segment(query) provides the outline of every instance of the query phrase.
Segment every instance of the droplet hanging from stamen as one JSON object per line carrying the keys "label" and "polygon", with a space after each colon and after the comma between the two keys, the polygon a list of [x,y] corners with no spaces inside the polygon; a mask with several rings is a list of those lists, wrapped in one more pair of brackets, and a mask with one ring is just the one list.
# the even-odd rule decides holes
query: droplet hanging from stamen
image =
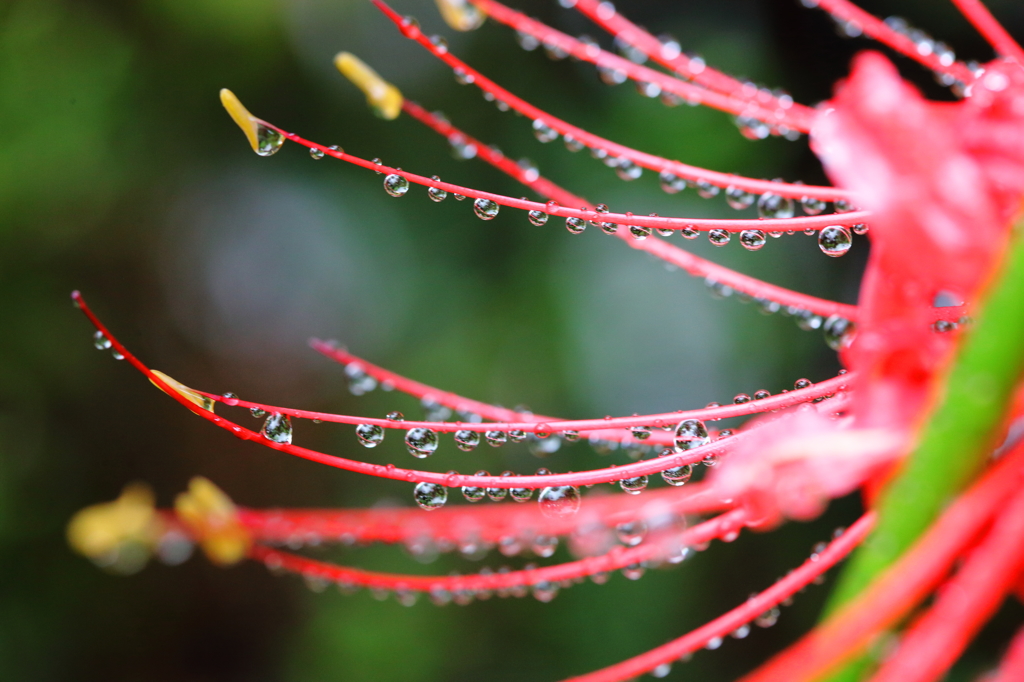
{"label": "droplet hanging from stamen", "polygon": [[788,219],[793,217],[794,213],[794,207],[792,199],[769,192],[762,195],[757,202],[758,213],[761,218],[776,219]]}
{"label": "droplet hanging from stamen", "polygon": [[289,416],[278,413],[273,413],[267,417],[260,432],[263,437],[276,443],[283,444],[291,444],[293,436],[292,425]]}
{"label": "droplet hanging from stamen", "polygon": [[581,504],[581,497],[579,489],[573,486],[556,486],[543,488],[538,497],[539,506],[543,515],[549,518],[564,518],[572,516],[579,511]]}
{"label": "droplet hanging from stamen", "polygon": [[439,440],[436,432],[430,429],[420,427],[416,427],[408,430],[405,437],[405,441],[408,450],[411,455],[420,459],[425,458],[433,454],[436,450],[439,444]]}
{"label": "droplet hanging from stamen", "polygon": [[743,210],[750,207],[756,201],[756,196],[752,193],[734,186],[728,186],[725,191],[726,201],[731,208],[738,210]]}
{"label": "droplet hanging from stamen", "polygon": [[727,245],[730,241],[731,237],[730,233],[726,230],[718,228],[715,228],[708,231],[708,238],[711,244],[720,247]]}
{"label": "droplet hanging from stamen", "polygon": [[397,174],[390,174],[385,177],[383,185],[386,192],[393,197],[400,197],[406,194],[409,188],[409,182],[403,177]]}
{"label": "droplet hanging from stamen", "polygon": [[528,213],[528,221],[535,226],[541,226],[545,225],[549,217],[548,214],[538,210],[530,210]]}
{"label": "droplet hanging from stamen", "polygon": [[[428,187],[428,197],[435,202],[440,202],[446,199],[448,195],[447,191],[437,187]],[[440,182],[439,176],[434,175],[431,179],[436,182]]]}
{"label": "droplet hanging from stamen", "polygon": [[743,247],[749,251],[756,251],[761,249],[766,243],[766,235],[763,230],[745,230],[740,233],[740,242]]}
{"label": "droplet hanging from stamen", "polygon": [[680,192],[686,188],[686,181],[674,174],[668,171],[661,171],[659,178],[660,185],[662,190],[669,194],[675,194]]}
{"label": "droplet hanging from stamen", "polygon": [[447,501],[447,489],[439,484],[428,482],[420,482],[415,486],[413,496],[415,501],[420,508],[429,511],[437,510],[444,506]]}
{"label": "droplet hanging from stamen", "polygon": [[454,439],[457,446],[460,450],[467,452],[473,451],[480,443],[481,440],[479,432],[468,430],[457,430],[454,435]]}
{"label": "droplet hanging from stamen", "polygon": [[368,448],[374,448],[384,440],[384,430],[381,426],[372,424],[358,424],[355,430],[358,440],[364,446]]}
{"label": "droplet hanging from stamen", "polygon": [[675,429],[674,438],[674,445],[676,452],[682,453],[706,445],[710,442],[710,437],[707,429],[705,425],[702,421],[694,419],[688,419],[680,422]]}
{"label": "droplet hanging from stamen", "polygon": [[818,236],[818,245],[822,252],[831,257],[839,257],[848,252],[852,245],[852,237],[849,229],[844,226],[829,226],[822,229]]}
{"label": "droplet hanging from stamen", "polygon": [[475,215],[482,220],[491,220],[497,216],[499,212],[499,205],[492,200],[484,198],[477,198],[474,202],[473,206]]}

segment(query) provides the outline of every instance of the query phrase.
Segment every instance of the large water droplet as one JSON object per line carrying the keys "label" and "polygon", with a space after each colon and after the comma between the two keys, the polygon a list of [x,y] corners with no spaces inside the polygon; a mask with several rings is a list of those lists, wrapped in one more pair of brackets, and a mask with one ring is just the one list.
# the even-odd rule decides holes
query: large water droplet
{"label": "large water droplet", "polygon": [[284,444],[291,444],[293,435],[292,430],[292,425],[289,416],[278,413],[272,413],[265,421],[261,430],[261,435],[274,442]]}
{"label": "large water droplet", "polygon": [[436,432],[428,428],[416,427],[408,430],[405,437],[405,443],[410,454],[417,458],[425,458],[434,453],[438,446],[439,440]]}
{"label": "large water droplet", "polygon": [[765,231],[754,229],[752,230],[745,230],[740,233],[740,244],[746,249],[750,251],[756,251],[761,249],[766,242],[766,236]]}
{"label": "large water droplet", "polygon": [[367,448],[371,448],[375,447],[383,441],[384,437],[384,430],[380,425],[366,424],[358,424],[355,430],[357,437],[360,443]]}
{"label": "large water droplet", "polygon": [[708,231],[708,238],[711,244],[721,247],[726,245],[730,242],[731,236],[727,230],[716,228]]}
{"label": "large water droplet", "polygon": [[692,476],[693,468],[692,464],[687,464],[667,469],[661,472],[662,479],[671,486],[681,486],[688,482]]}
{"label": "large water droplet", "polygon": [[474,202],[473,208],[477,217],[483,220],[490,220],[496,217],[499,212],[499,205],[495,202],[489,199],[483,198],[477,198]]}
{"label": "large water droplet", "polygon": [[822,229],[818,236],[818,245],[822,252],[831,257],[839,257],[845,254],[851,248],[852,242],[852,236],[848,228],[836,225],[838,226],[828,226]]}
{"label": "large water droplet", "polygon": [[586,221],[581,218],[575,217],[566,217],[566,229],[573,234],[581,234],[586,228]]}
{"label": "large water droplet", "polygon": [[648,477],[645,475],[637,476],[619,480],[620,488],[625,492],[632,495],[638,495],[648,486]]}
{"label": "large water droplet", "polygon": [[676,451],[681,453],[706,445],[710,442],[710,437],[707,429],[705,425],[702,421],[695,419],[687,419],[680,422],[675,429],[674,444]]}
{"label": "large water droplet", "polygon": [[645,240],[651,233],[651,228],[647,227],[631,225],[629,229],[631,235],[635,240],[640,241]]}
{"label": "large water droplet", "polygon": [[454,439],[457,446],[460,450],[468,452],[474,450],[479,444],[481,439],[479,432],[468,430],[457,430],[454,435]]}
{"label": "large water droplet", "polygon": [[414,489],[414,499],[418,506],[424,510],[431,511],[438,509],[444,506],[447,501],[447,489],[443,486],[435,483],[425,482],[419,482]]}
{"label": "large water droplet", "polygon": [[530,210],[528,213],[529,222],[535,226],[541,226],[545,225],[549,217],[548,214],[538,210]]}
{"label": "large water droplet", "polygon": [[407,193],[409,186],[409,182],[402,176],[395,174],[390,174],[385,177],[383,184],[385,190],[391,197],[400,197]]}
{"label": "large water droplet", "polygon": [[551,518],[563,518],[571,516],[577,513],[581,505],[581,497],[579,489],[573,486],[556,486],[543,488],[538,497],[540,509],[544,516]]}
{"label": "large water droplet", "polygon": [[285,140],[284,136],[278,131],[267,126],[257,121],[257,145],[256,154],[266,157],[275,154],[281,147]]}
{"label": "large water droplet", "polygon": [[506,432],[495,430],[492,430],[485,432],[485,437],[488,444],[492,447],[499,447],[505,444],[508,438]]}

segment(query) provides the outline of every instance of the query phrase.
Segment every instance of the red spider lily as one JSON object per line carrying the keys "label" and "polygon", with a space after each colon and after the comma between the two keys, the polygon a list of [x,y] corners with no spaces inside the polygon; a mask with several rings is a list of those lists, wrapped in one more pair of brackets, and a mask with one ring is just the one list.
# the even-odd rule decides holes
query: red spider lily
{"label": "red spider lily", "polygon": [[[1024,54],[977,1],[954,0],[1001,55],[983,68],[958,62],[950,49],[899,21],[876,19],[844,0],[804,1],[828,10],[850,35],[863,32],[923,64],[963,95],[957,103],[928,103],[879,54],[861,54],[833,100],[814,110],[784,94],[731,78],[626,20],[609,2],[562,0],[616,35],[628,59],[546,26],[492,0],[438,0],[447,22],[459,31],[473,29],[487,16],[516,30],[524,46],[593,63],[610,83],[632,78],[647,96],[702,104],[731,113],[747,137],[812,135],[812,143],[838,188],[763,181],[691,166],[603,139],[534,107],[451,54],[442,38],[424,36],[417,22],[373,1],[400,30],[497,104],[525,115],[542,143],[562,137],[571,151],[585,147],[628,180],[652,169],[670,194],[692,185],[706,199],[723,192],[733,208],[759,207],[758,218],[723,220],[616,213],[578,197],[412,102],[351,54],[340,53],[335,63],[385,119],[407,114],[446,138],[465,158],[479,157],[530,188],[541,201],[515,198],[449,183],[317,144],[253,116],[229,90],[221,101],[257,153],[270,156],[286,141],[384,175],[384,188],[397,197],[422,184],[434,201],[472,199],[476,217],[490,221],[503,207],[525,211],[536,226],[558,217],[573,234],[592,226],[707,280],[715,290],[752,297],[768,312],[786,311],[807,328],[821,329],[848,369],[817,386],[800,379],[789,393],[738,395],[735,404],[668,413],[573,420],[499,408],[388,372],[329,343],[314,340],[313,349],[342,364],[357,395],[381,384],[418,398],[429,411],[426,421],[370,418],[280,407],[192,389],[144,365],[109,332],[76,292],[72,297],[96,328],[96,344],[121,356],[179,404],[240,438],[338,468],[413,484],[418,509],[264,510],[240,508],[206,479],[196,479],[170,510],[157,510],[145,490],[130,487],[118,501],[82,510],[68,528],[72,546],[101,564],[133,570],[150,551],[175,560],[195,541],[216,564],[252,559],[320,584],[391,591],[404,603],[425,592],[437,603],[470,601],[475,596],[533,594],[543,602],[580,579],[604,580],[613,569],[638,578],[646,566],[675,563],[714,540],[733,541],[744,528],[767,529],[787,519],[813,519],[834,499],[860,488],[872,508],[787,576],[734,609],[668,644],[575,680],[618,682],[647,672],[662,678],[675,660],[777,618],[778,606],[864,543],[825,622],[745,680],[811,680],[843,669],[884,632],[905,626],[902,647],[878,668],[846,668],[876,680],[939,679],[1023,576],[1024,446],[1009,425],[1023,410],[1012,401],[1024,366],[1023,257],[1011,229],[1024,197]],[[586,437],[597,447],[628,447],[639,462],[581,472],[490,475],[408,469],[317,452],[292,443],[292,418],[355,425],[359,442],[371,448],[398,429],[411,455],[424,460],[438,448],[439,434],[452,433],[460,450],[527,439],[535,450],[553,452],[561,441]],[[689,240],[704,232],[719,246],[736,234],[745,248],[758,251],[771,233],[816,232],[823,252],[837,257],[849,250],[854,234],[869,234],[873,247],[856,307],[779,288],[714,264],[665,241],[677,232]],[[333,542],[403,544],[416,554],[456,547],[468,556],[495,549],[509,556],[527,549],[546,559],[562,538],[578,559],[567,563],[461,576],[385,574],[320,562],[281,548]],[[1024,633],[1015,639],[998,675],[1007,680],[1024,676]],[[213,412],[217,403],[267,418],[259,433]],[[537,505],[445,506],[450,488],[459,488],[468,502],[539,499]],[[952,419],[971,436],[954,462],[945,430]],[[937,461],[951,470],[947,487],[934,487],[920,472]],[[760,414],[738,431],[708,428],[707,421]],[[582,486],[617,482],[623,495],[583,495]],[[706,480],[688,484],[695,465],[714,467]],[[920,525],[892,534],[902,512]],[[640,495],[658,473],[669,487]],[[932,593],[935,601],[905,625],[915,609]],[[806,215],[795,218],[795,199]]]}

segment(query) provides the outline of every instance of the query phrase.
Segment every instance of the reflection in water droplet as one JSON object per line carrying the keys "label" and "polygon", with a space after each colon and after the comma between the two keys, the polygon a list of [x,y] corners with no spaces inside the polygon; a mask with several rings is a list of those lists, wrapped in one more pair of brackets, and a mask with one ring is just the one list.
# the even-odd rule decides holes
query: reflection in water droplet
{"label": "reflection in water droplet", "polygon": [[495,202],[489,199],[483,198],[479,198],[474,201],[473,209],[477,217],[483,220],[490,220],[497,216],[499,212],[499,205]]}
{"label": "reflection in water droplet", "polygon": [[563,518],[571,516],[577,513],[581,505],[581,497],[579,489],[573,486],[556,486],[543,488],[538,497],[540,509],[544,516],[551,518]]}
{"label": "reflection in water droplet", "polygon": [[271,128],[260,122],[257,122],[257,154],[264,157],[271,156],[277,152],[281,147],[285,140],[284,136],[276,130]]}
{"label": "reflection in water droplet", "polygon": [[648,530],[647,525],[643,520],[637,520],[617,525],[615,529],[617,537],[621,543],[629,547],[633,547],[638,545],[643,542]]}
{"label": "reflection in water droplet", "polygon": [[543,143],[547,143],[556,140],[560,134],[540,119],[535,119],[532,124],[534,134],[537,140]]}
{"label": "reflection in water droplet", "polygon": [[258,407],[253,407],[249,409],[251,414],[254,418],[262,418],[266,413],[264,410]]}
{"label": "reflection in water droplet", "polygon": [[581,234],[586,228],[586,223],[582,218],[574,217],[566,217],[566,229],[573,234]]}
{"label": "reflection in water droplet", "polygon": [[547,221],[549,217],[548,214],[538,210],[532,210],[528,212],[529,222],[535,226],[543,226]]}
{"label": "reflection in water droplet", "polygon": [[756,251],[761,249],[766,242],[766,233],[761,230],[754,229],[742,231],[740,235],[740,242],[743,247],[750,251]]}
{"label": "reflection in water droplet", "polygon": [[639,476],[623,479],[619,481],[620,488],[625,492],[632,495],[638,495],[648,486],[648,477],[644,475]]}
{"label": "reflection in water droplet", "polygon": [[685,452],[706,445],[710,442],[710,437],[707,429],[705,425],[702,421],[695,419],[687,419],[680,422],[675,429],[674,444],[676,452]]}
{"label": "reflection in water droplet", "polygon": [[400,197],[407,193],[409,186],[409,182],[402,176],[395,174],[390,174],[385,177],[383,185],[386,192],[393,197]]}
{"label": "reflection in water droplet", "polygon": [[785,219],[792,218],[794,214],[794,207],[792,199],[768,192],[762,195],[757,202],[758,213],[760,217],[771,219]]}
{"label": "reflection in water droplet", "polygon": [[383,441],[384,437],[384,430],[380,425],[364,424],[358,424],[355,430],[357,437],[360,443],[367,448],[371,448],[375,447]]}
{"label": "reflection in water droplet", "polygon": [[426,458],[435,452],[439,444],[439,440],[436,432],[430,429],[420,427],[416,427],[408,430],[405,437],[405,441],[408,450],[411,455],[417,458]]}
{"label": "reflection in water droplet", "polygon": [[726,245],[730,242],[731,236],[729,232],[723,229],[716,228],[708,231],[708,238],[711,244],[721,247]]}
{"label": "reflection in water droplet", "polygon": [[444,506],[447,501],[447,489],[439,484],[427,482],[419,482],[414,489],[414,499],[418,506],[423,509],[429,511],[439,509]]}
{"label": "reflection in water droplet", "polygon": [[817,215],[823,212],[826,207],[826,202],[818,198],[804,196],[800,200],[804,213],[808,215]]}
{"label": "reflection in water droplet", "polygon": [[680,232],[683,237],[690,240],[695,239],[699,236],[699,230],[693,226],[688,225],[681,228]]}
{"label": "reflection in water droplet", "polygon": [[499,447],[503,445],[507,442],[507,435],[504,431],[492,430],[485,432],[485,437],[488,444],[492,447]]}
{"label": "reflection in water droplet", "polygon": [[112,345],[109,339],[100,331],[96,331],[93,336],[93,343],[96,349],[101,350],[105,350],[110,349]]}
{"label": "reflection in water droplet", "polygon": [[659,175],[660,185],[663,191],[670,194],[675,194],[685,189],[687,181],[668,171],[662,171]]}
{"label": "reflection in water droplet", "polygon": [[822,252],[831,257],[839,257],[848,252],[852,244],[852,236],[849,230],[844,226],[829,226],[822,229],[818,236],[818,245]]}
{"label": "reflection in water droplet", "polygon": [[741,210],[748,208],[754,203],[756,196],[752,193],[737,187],[729,186],[725,192],[727,204],[734,209]]}
{"label": "reflection in water droplet", "polygon": [[284,444],[291,444],[293,435],[292,430],[292,426],[289,416],[278,413],[274,413],[266,418],[260,433],[266,438],[274,442]]}
{"label": "reflection in water droplet", "polygon": [[324,151],[316,147],[310,147],[309,152],[310,156],[315,160],[319,160],[325,157]]}
{"label": "reflection in water droplet", "polygon": [[[440,202],[447,198],[448,194],[446,190],[434,187],[428,187],[428,197],[435,202]],[[440,178],[435,175],[430,178],[436,182],[440,182]]]}
{"label": "reflection in water droplet", "polygon": [[833,315],[826,320],[822,326],[823,333],[826,341],[830,348],[837,350],[850,344],[854,338],[855,332],[855,327],[854,323],[838,315]]}

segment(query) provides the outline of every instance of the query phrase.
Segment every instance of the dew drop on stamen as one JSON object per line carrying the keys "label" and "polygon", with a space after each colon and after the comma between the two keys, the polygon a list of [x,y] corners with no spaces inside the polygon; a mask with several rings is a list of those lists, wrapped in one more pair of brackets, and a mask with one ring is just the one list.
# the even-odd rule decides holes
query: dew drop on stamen
{"label": "dew drop on stamen", "polygon": [[710,442],[710,437],[706,426],[702,421],[695,419],[687,419],[680,422],[675,428],[674,441],[675,451],[681,453],[706,445]]}
{"label": "dew drop on stamen", "polygon": [[322,150],[317,147],[310,147],[309,152],[310,156],[315,160],[319,160],[324,158],[325,154],[323,150]]}
{"label": "dew drop on stamen", "polygon": [[800,199],[801,206],[806,215],[814,216],[823,212],[827,206],[826,202],[824,200],[814,197],[805,196]]}
{"label": "dew drop on stamen", "polygon": [[728,186],[725,191],[726,201],[729,206],[736,210],[743,210],[750,207],[756,201],[756,196],[752,193],[734,186]]}
{"label": "dew drop on stamen", "polygon": [[662,479],[668,484],[676,487],[681,486],[688,482],[692,476],[693,468],[692,463],[670,468],[661,472]]}
{"label": "dew drop on stamen", "polygon": [[[463,486],[461,490],[463,495],[467,501],[473,503],[481,501],[487,494],[487,490],[485,488],[478,486]],[[475,476],[490,476],[489,472],[483,470],[475,472]]]}
{"label": "dew drop on stamen", "polygon": [[397,174],[390,174],[385,177],[383,185],[386,192],[393,197],[400,197],[406,194],[409,188],[409,182],[403,177]]}
{"label": "dew drop on stamen", "polygon": [[489,446],[497,448],[503,445],[507,442],[507,435],[505,432],[497,430],[490,430],[485,433],[485,439]]}
{"label": "dew drop on stamen", "polygon": [[792,199],[769,192],[762,195],[757,202],[758,213],[761,218],[774,219],[788,219],[793,217],[794,213],[794,207]]}
{"label": "dew drop on stamen", "polygon": [[799,390],[808,388],[813,385],[811,381],[805,378],[801,378],[794,382],[794,389]]}
{"label": "dew drop on stamen", "polygon": [[615,529],[616,536],[621,543],[628,547],[633,547],[642,543],[646,536],[648,531],[647,524],[642,520],[636,520],[617,525]]}
{"label": "dew drop on stamen", "polygon": [[[447,191],[440,188],[430,186],[427,191],[430,199],[435,202],[440,202],[446,199],[448,195]],[[440,182],[439,176],[434,175],[431,179],[436,182]]]}
{"label": "dew drop on stamen", "polygon": [[282,444],[291,444],[293,435],[291,422],[289,416],[278,413],[273,413],[267,417],[261,429],[261,435],[274,442]]}
{"label": "dew drop on stamen", "polygon": [[483,198],[477,198],[474,202],[473,208],[476,216],[483,220],[490,220],[496,217],[499,212],[499,205],[495,202],[489,199]]}
{"label": "dew drop on stamen", "polygon": [[665,678],[671,673],[672,667],[671,663],[666,662],[661,664],[657,666],[651,670],[650,675],[655,678]]}
{"label": "dew drop on stamen", "polygon": [[855,334],[855,327],[854,323],[838,315],[832,315],[822,324],[822,330],[827,344],[834,350],[838,350],[851,343]]}
{"label": "dew drop on stamen", "polygon": [[524,441],[527,437],[527,433],[524,431],[516,429],[512,429],[507,432],[508,439],[514,443],[518,443]]}
{"label": "dew drop on stamen", "polygon": [[539,507],[543,515],[549,518],[566,518],[577,513],[581,505],[581,497],[579,489],[574,486],[554,486],[543,488],[540,492],[538,499]]}
{"label": "dew drop on stamen", "polygon": [[235,393],[231,392],[226,392],[221,396],[225,405],[232,406],[237,406],[239,402],[239,397]]}
{"label": "dew drop on stamen", "polygon": [[[524,503],[532,499],[533,493],[533,489],[529,488],[510,488],[508,491],[510,498],[516,502],[520,503]],[[513,472],[503,472],[502,476],[514,476]]]}
{"label": "dew drop on stamen", "polygon": [[705,180],[699,180],[694,183],[698,195],[703,198],[708,199],[716,197],[720,191],[720,187]]}
{"label": "dew drop on stamen", "polygon": [[643,168],[631,160],[623,158],[620,158],[616,170],[617,175],[623,180],[630,181],[638,179],[642,174]]}
{"label": "dew drop on stamen", "polygon": [[125,356],[115,348],[111,348],[111,355],[114,360],[123,360]]}
{"label": "dew drop on stamen", "polygon": [[425,458],[433,454],[436,450],[439,444],[439,440],[436,432],[430,429],[420,427],[416,427],[408,430],[405,437],[405,441],[408,450],[411,455],[420,459]]}
{"label": "dew drop on stamen", "polygon": [[257,121],[256,124],[257,147],[256,152],[259,156],[267,157],[272,155],[279,151],[285,140],[284,136],[280,132]]}
{"label": "dew drop on stamen", "polygon": [[621,571],[622,575],[629,580],[633,581],[638,580],[642,577],[646,569],[641,563],[634,563],[622,568]]}
{"label": "dew drop on stamen", "polygon": [[869,230],[869,225],[862,223],[854,224],[851,229],[854,234],[861,235],[867,234]]}
{"label": "dew drop on stamen", "polygon": [[112,346],[111,341],[106,337],[102,331],[96,331],[93,336],[93,344],[96,349],[101,350],[109,350]]}
{"label": "dew drop on stamen", "polygon": [[[377,166],[379,166],[378,167],[383,165],[382,159],[378,158],[373,158],[370,162]],[[379,176],[379,174],[383,174],[383,171],[375,169],[375,171]]]}
{"label": "dew drop on stamen", "polygon": [[680,229],[680,234],[686,239],[691,240],[696,239],[699,235],[699,230],[691,225],[687,225]]}
{"label": "dew drop on stamen", "polygon": [[539,142],[544,143],[548,143],[557,139],[559,135],[557,131],[540,119],[535,119],[532,124],[534,135]]}
{"label": "dew drop on stamen", "polygon": [[766,243],[766,233],[761,230],[753,229],[741,231],[739,239],[742,246],[749,251],[756,251],[761,249]]}
{"label": "dew drop on stamen", "polygon": [[762,400],[770,397],[771,395],[769,391],[763,389],[755,392],[753,396],[753,400]]}
{"label": "dew drop on stamen", "polygon": [[447,489],[439,484],[427,482],[420,482],[415,486],[413,496],[415,501],[420,508],[429,511],[439,509],[444,506],[447,501]]}
{"label": "dew drop on stamen", "polygon": [[265,416],[266,412],[261,408],[257,407],[253,407],[249,409],[251,414],[254,418],[261,418]]}
{"label": "dew drop on stamen", "polygon": [[645,440],[649,438],[651,434],[651,430],[649,426],[634,426],[630,429],[633,436],[635,438],[638,440]]}
{"label": "dew drop on stamen", "polygon": [[818,245],[822,252],[831,257],[839,257],[848,252],[852,244],[852,237],[850,232],[845,226],[829,226],[822,229],[818,236]]}
{"label": "dew drop on stamen", "polygon": [[[644,241],[651,233],[651,228],[647,227],[631,225],[629,228],[630,233],[633,238],[638,241]],[[668,234],[672,234],[670,230]]]}
{"label": "dew drop on stamen", "polygon": [[621,489],[628,494],[637,495],[644,491],[648,484],[648,477],[644,475],[619,480],[619,484]]}
{"label": "dew drop on stamen", "polygon": [[729,232],[723,229],[715,228],[708,231],[708,238],[711,244],[721,247],[726,245],[730,242],[731,236]]}
{"label": "dew drop on stamen", "polygon": [[838,199],[833,202],[834,209],[836,213],[841,213],[852,212],[854,209],[854,207],[850,201],[843,199]]}
{"label": "dew drop on stamen", "polygon": [[733,404],[745,404],[751,402],[751,397],[746,394],[742,393],[736,395],[733,400]]}
{"label": "dew drop on stamen", "polygon": [[528,213],[528,219],[531,224],[535,226],[541,226],[545,225],[549,217],[548,214],[538,210],[530,210]]}
{"label": "dew drop on stamen", "polygon": [[382,442],[384,438],[384,429],[378,425],[368,424],[358,424],[355,430],[358,440],[364,447],[373,448]]}
{"label": "dew drop on stamen", "polygon": [[443,36],[437,35],[432,35],[429,39],[430,43],[433,45],[437,52],[443,54],[448,52],[448,45],[447,41]]}
{"label": "dew drop on stamen", "polygon": [[461,450],[467,452],[473,451],[479,444],[481,439],[479,432],[468,430],[457,430],[454,435],[454,439],[457,447]]}
{"label": "dew drop on stamen", "polygon": [[686,188],[686,181],[674,174],[668,171],[661,171],[659,175],[659,181],[662,190],[669,194],[675,194],[680,192]]}
{"label": "dew drop on stamen", "polygon": [[566,229],[573,234],[581,234],[586,228],[586,221],[581,218],[571,216],[566,218]]}

